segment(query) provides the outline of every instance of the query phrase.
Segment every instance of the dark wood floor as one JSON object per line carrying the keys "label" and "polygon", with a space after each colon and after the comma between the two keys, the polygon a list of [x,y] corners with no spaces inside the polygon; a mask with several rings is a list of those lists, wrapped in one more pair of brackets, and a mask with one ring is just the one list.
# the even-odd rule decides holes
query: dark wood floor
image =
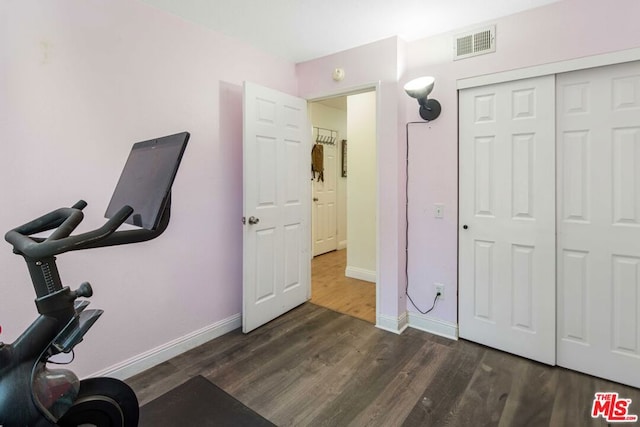
{"label": "dark wood floor", "polygon": [[580,426],[607,426],[603,418],[591,419],[590,412],[595,392],[613,391],[631,400],[630,413],[640,415],[640,390],[602,380],[560,368],[553,368],[465,341],[452,341],[408,328],[401,336],[383,331],[364,321],[308,303],[247,335],[236,330],[136,376],[127,381],[134,388],[142,405],[196,375],[203,375],[245,404],[279,426]]}

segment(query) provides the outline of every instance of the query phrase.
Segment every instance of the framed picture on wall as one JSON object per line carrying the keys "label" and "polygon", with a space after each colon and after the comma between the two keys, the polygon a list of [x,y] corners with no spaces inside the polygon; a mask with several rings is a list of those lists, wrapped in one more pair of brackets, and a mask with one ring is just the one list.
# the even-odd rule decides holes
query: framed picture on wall
{"label": "framed picture on wall", "polygon": [[343,177],[347,177],[347,140],[343,139],[341,143],[342,157],[342,169],[341,176]]}

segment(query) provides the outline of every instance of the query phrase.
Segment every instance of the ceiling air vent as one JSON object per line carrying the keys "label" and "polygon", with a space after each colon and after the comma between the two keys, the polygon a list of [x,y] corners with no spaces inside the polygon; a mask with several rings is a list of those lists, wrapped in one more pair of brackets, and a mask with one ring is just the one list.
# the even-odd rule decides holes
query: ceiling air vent
{"label": "ceiling air vent", "polygon": [[483,29],[478,29],[468,32],[459,34],[454,37],[454,60],[462,59],[487,53],[495,52],[495,26],[491,26]]}

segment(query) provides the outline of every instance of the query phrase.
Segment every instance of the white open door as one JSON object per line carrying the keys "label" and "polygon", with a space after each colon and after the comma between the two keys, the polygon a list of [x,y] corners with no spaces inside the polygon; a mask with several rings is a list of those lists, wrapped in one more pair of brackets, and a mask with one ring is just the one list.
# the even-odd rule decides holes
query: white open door
{"label": "white open door", "polygon": [[307,118],[307,104],[305,100],[254,84],[245,82],[244,87],[243,144],[244,213],[243,250],[243,332],[247,333],[310,299],[310,211],[311,187],[309,179],[310,174],[311,132]]}
{"label": "white open door", "polygon": [[548,364],[555,364],[555,211],[554,76],[542,77],[464,90],[460,92],[460,151],[459,312],[460,337]]}
{"label": "white open door", "polygon": [[338,244],[337,239],[337,208],[336,204],[337,196],[337,167],[336,144],[323,144],[324,180],[319,180],[317,176],[313,183],[313,208],[312,213],[313,233],[313,256],[315,256],[332,251],[337,249]]}

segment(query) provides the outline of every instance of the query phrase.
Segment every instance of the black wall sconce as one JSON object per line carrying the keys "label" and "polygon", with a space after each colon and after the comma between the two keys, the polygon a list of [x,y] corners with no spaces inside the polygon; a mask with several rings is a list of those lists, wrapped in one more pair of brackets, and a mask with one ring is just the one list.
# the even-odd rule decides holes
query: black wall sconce
{"label": "black wall sconce", "polygon": [[435,77],[426,76],[414,79],[405,84],[404,89],[409,96],[416,98],[420,106],[419,113],[422,119],[428,121],[435,120],[439,115],[441,111],[441,105],[437,100],[427,98],[433,89],[435,81]]}

